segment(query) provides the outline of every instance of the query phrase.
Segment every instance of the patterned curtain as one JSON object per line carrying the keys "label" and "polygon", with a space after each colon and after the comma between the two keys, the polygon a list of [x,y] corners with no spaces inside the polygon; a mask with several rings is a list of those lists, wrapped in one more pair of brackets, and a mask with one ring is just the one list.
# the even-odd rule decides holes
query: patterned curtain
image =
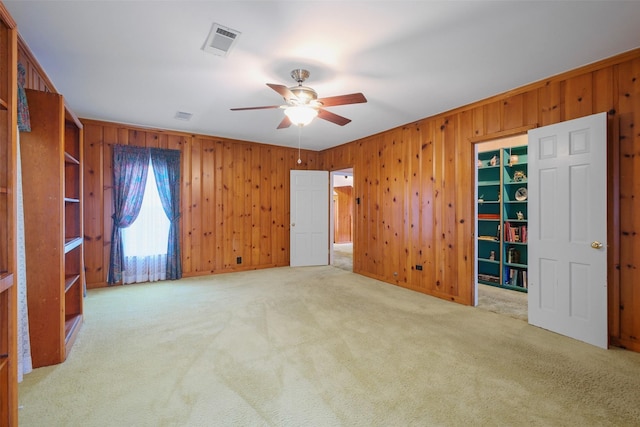
{"label": "patterned curtain", "polygon": [[113,227],[111,241],[110,263],[107,282],[111,285],[121,281],[124,262],[124,256],[121,229],[129,226],[136,220],[142,204],[147,176],[149,161],[149,149],[140,147],[113,145],[113,176],[114,202]]}
{"label": "patterned curtain", "polygon": [[182,275],[181,256],[179,243],[180,193],[180,158],[181,154],[179,150],[171,150],[150,148],[151,159],[159,193],[165,213],[170,221],[167,257],[166,278],[171,280],[180,279]]}
{"label": "patterned curtain", "polygon": [[30,117],[27,100],[25,89],[26,77],[26,71],[22,63],[18,62],[17,69],[18,69],[17,80],[18,85],[17,96],[18,94],[17,103],[17,118],[19,131],[31,132],[31,128]]}

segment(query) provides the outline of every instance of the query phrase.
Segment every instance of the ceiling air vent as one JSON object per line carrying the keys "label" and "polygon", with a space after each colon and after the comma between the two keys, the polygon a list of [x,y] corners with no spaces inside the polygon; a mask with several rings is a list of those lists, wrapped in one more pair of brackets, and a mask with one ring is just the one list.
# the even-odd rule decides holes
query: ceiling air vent
{"label": "ceiling air vent", "polygon": [[229,52],[235,44],[241,34],[240,32],[227,27],[222,26],[216,23],[214,23],[202,49],[206,52],[219,56],[227,56]]}
{"label": "ceiling air vent", "polygon": [[175,119],[179,120],[188,121],[190,120],[193,114],[191,113],[181,111],[177,111],[175,115]]}

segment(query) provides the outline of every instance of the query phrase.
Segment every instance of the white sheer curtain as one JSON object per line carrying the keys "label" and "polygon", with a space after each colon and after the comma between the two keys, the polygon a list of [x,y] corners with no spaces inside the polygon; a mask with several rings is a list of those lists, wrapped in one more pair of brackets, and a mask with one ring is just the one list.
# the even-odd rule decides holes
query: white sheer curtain
{"label": "white sheer curtain", "polygon": [[20,133],[18,130],[17,135],[17,161],[16,166],[17,170],[16,189],[17,219],[16,223],[17,233],[17,255],[16,259],[17,273],[17,279],[16,284],[18,292],[18,382],[22,382],[24,374],[29,374],[32,370],[32,363],[30,341],[28,317],[26,272],[25,238],[24,227],[24,216],[22,182],[22,173],[20,147]]}
{"label": "white sheer curtain", "polygon": [[152,164],[150,160],[144,197],[141,210],[136,220],[130,227],[123,229],[122,235],[123,239],[124,261],[123,282],[127,284],[140,282],[166,280],[166,270],[168,243],[169,221],[163,209],[158,192]]}

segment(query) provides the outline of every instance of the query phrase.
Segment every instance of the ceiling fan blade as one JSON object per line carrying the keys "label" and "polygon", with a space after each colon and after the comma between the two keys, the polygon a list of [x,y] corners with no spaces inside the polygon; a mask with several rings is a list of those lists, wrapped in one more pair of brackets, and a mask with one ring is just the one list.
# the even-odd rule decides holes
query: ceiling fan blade
{"label": "ceiling fan blade", "polygon": [[272,106],[264,106],[252,107],[232,108],[229,110],[234,111],[252,110],[267,109],[271,109],[280,108],[280,106],[279,105],[276,105]]}
{"label": "ceiling fan blade", "polygon": [[322,98],[317,100],[322,103],[323,107],[343,105],[361,103],[365,103],[368,101],[362,93],[355,93],[351,94]]}
{"label": "ceiling fan blade", "polygon": [[292,123],[291,122],[288,116],[285,115],[283,120],[280,123],[277,128],[277,129],[281,129],[290,127]]}
{"label": "ceiling fan blade", "polygon": [[278,93],[286,100],[293,99],[297,99],[296,95],[295,95],[290,91],[288,87],[281,85],[277,84],[273,84],[267,83],[267,87],[268,86]]}
{"label": "ceiling fan blade", "polygon": [[341,126],[343,126],[351,122],[351,119],[346,118],[333,113],[323,109],[319,109],[318,115],[317,117],[331,122]]}

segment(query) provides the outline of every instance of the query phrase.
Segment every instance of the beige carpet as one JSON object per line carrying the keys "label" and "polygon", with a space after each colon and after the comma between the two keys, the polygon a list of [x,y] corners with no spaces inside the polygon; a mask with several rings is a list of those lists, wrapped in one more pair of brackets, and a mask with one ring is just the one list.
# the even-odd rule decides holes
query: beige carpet
{"label": "beige carpet", "polygon": [[520,292],[502,288],[495,287],[487,285],[478,284],[478,308],[522,320],[528,321],[528,306],[527,293]]}
{"label": "beige carpet", "polygon": [[346,271],[353,271],[353,247],[352,243],[341,243],[343,244],[333,243],[334,254],[332,266],[342,269]]}
{"label": "beige carpet", "polygon": [[[526,321],[528,320],[528,310],[527,293],[519,292],[507,289],[480,284],[478,287],[478,308],[512,317]],[[334,243],[333,246],[334,251],[333,266],[348,271],[353,271],[353,247],[352,243]]]}
{"label": "beige carpet", "polygon": [[524,321],[444,301],[327,266],[303,268],[280,268],[89,291],[86,301],[86,320],[68,360],[61,365],[38,369],[26,376],[20,387],[20,426],[455,426],[466,425],[589,426],[600,425],[623,426],[640,425],[640,354],[617,349],[604,350],[527,325]]}

